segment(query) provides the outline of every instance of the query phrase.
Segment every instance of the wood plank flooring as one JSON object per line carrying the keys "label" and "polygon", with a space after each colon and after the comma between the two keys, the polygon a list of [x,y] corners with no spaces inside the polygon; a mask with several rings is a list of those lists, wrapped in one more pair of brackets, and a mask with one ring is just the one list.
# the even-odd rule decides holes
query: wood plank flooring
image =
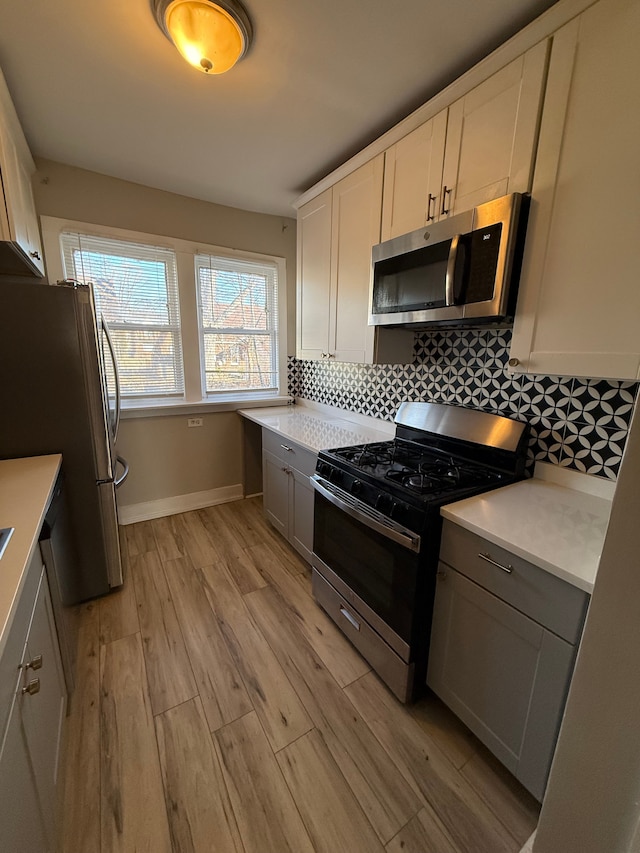
{"label": "wood plank flooring", "polygon": [[433,695],[408,708],[399,704],[311,598],[308,566],[264,520],[259,497],[124,527],[125,587],[117,593],[79,607],[81,626],[76,690],[70,703],[59,827],[59,853],[218,853],[384,853],[518,853],[535,827],[540,807]]}

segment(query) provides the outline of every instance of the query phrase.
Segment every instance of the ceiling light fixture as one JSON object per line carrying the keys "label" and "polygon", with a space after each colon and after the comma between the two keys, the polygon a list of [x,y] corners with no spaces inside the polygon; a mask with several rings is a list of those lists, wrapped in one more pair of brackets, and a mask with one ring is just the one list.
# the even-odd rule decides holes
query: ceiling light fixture
{"label": "ceiling light fixture", "polygon": [[206,74],[220,74],[230,69],[249,49],[252,36],[252,25],[246,12],[237,0],[170,0],[150,0],[153,12],[161,29],[189,64]]}

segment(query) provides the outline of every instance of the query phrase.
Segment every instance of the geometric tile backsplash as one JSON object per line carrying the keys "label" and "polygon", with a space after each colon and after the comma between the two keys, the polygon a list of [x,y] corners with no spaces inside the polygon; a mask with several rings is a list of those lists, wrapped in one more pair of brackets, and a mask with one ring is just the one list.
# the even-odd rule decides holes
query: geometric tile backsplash
{"label": "geometric tile backsplash", "polygon": [[530,424],[529,464],[539,460],[616,480],[638,386],[638,382],[588,379],[540,375],[510,375],[506,370],[511,337],[510,328],[447,330],[416,333],[413,364],[404,365],[369,365],[288,359],[289,395],[392,421],[400,403],[409,400],[444,402],[512,417]]}

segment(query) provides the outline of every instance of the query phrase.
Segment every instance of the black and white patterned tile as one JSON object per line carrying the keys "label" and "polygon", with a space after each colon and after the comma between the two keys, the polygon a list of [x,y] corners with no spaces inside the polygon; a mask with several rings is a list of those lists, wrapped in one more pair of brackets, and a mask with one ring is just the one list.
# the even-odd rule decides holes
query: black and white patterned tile
{"label": "black and white patterned tile", "polygon": [[528,457],[529,471],[538,460],[616,480],[639,383],[551,376],[512,376],[506,371],[512,332],[502,327],[483,330],[450,330],[416,333],[414,345],[414,362],[408,365],[366,365],[288,360],[288,382],[291,395],[392,421],[399,405],[408,399],[450,403],[515,418],[530,423],[531,435]]}
{"label": "black and white patterned tile", "polygon": [[627,429],[610,430],[605,427],[569,422],[566,426],[559,465],[616,481],[627,436]]}

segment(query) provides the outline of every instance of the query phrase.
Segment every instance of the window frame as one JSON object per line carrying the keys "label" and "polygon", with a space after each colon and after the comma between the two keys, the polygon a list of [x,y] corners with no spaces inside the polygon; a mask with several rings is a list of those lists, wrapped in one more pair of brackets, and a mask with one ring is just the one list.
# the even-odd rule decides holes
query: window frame
{"label": "window frame", "polygon": [[[214,399],[221,394],[230,392],[212,391],[207,391],[207,370],[205,354],[205,342],[208,334],[250,335],[267,335],[272,339],[275,350],[275,356],[272,362],[276,379],[276,388],[263,391],[254,389],[245,393],[263,393],[272,394],[278,391],[280,381],[278,368],[281,344],[279,332],[278,311],[280,295],[280,287],[279,272],[277,265],[272,261],[236,256],[231,258],[227,255],[197,254],[194,259],[195,263],[195,281],[198,315],[198,332],[201,356],[201,378],[203,399]],[[244,329],[240,327],[215,328],[208,330],[205,326],[203,321],[200,274],[200,270],[210,268],[198,261],[208,259],[213,260],[229,260],[231,266],[236,261],[254,264],[263,269],[272,268],[275,279],[275,286],[266,286],[266,322],[264,330]],[[273,308],[274,292],[275,290],[275,312]]]}
{"label": "window frame", "polygon": [[[286,262],[284,257],[195,242],[183,239],[41,215],[43,245],[48,280],[53,283],[64,278],[63,258],[60,243],[60,235],[65,231],[74,231],[91,236],[143,244],[173,251],[176,256],[181,343],[185,390],[183,396],[148,398],[131,398],[122,402],[122,417],[140,414],[149,416],[215,410],[224,410],[289,401],[287,390],[287,293]],[[224,391],[207,393],[204,381],[204,360],[200,342],[198,291],[196,255],[206,255],[275,265],[277,277],[277,389],[273,391]]]}
{"label": "window frame", "polygon": [[[84,269],[79,271],[75,263],[75,253],[101,255],[107,253],[122,259],[155,263],[163,266],[168,323],[123,322],[122,318],[115,320],[111,317],[105,317],[117,351],[119,333],[152,333],[163,333],[171,335],[173,372],[175,380],[173,388],[155,395],[146,391],[135,393],[126,390],[125,371],[121,370],[120,383],[123,402],[142,403],[147,400],[183,399],[185,383],[184,378],[184,359],[182,355],[182,335],[180,319],[180,301],[178,285],[177,259],[174,251],[165,247],[95,235],[76,229],[65,228],[60,232],[59,243],[64,265],[66,260],[73,262],[76,279],[84,279]],[[99,285],[94,287],[97,310],[105,310]],[[119,304],[118,308],[126,316],[126,310]],[[98,245],[93,244],[94,239],[98,241]]]}

